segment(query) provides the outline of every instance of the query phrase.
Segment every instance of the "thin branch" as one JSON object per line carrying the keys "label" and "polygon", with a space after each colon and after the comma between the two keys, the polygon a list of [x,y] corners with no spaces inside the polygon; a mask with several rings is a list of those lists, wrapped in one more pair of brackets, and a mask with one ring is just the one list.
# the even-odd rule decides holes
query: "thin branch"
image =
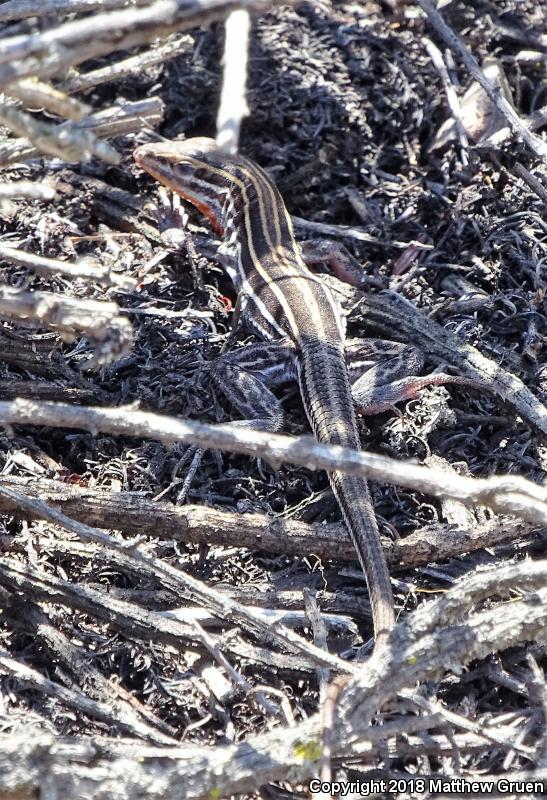
{"label": "thin branch", "polygon": [[[32,499],[2,488],[3,495],[8,496],[22,508],[31,509],[42,517],[75,533],[83,540],[99,544],[116,554],[117,564],[139,574],[152,576],[162,585],[178,594],[182,594],[201,604],[221,619],[240,625],[251,633],[292,652],[297,652],[321,665],[344,672],[358,669],[339,658],[321,650],[293,631],[281,625],[272,625],[263,615],[251,613],[248,608],[188,574],[139,550],[131,544],[121,544],[105,532],[75,521],[38,499]],[[58,579],[33,569],[32,575],[26,575],[24,568],[20,564],[0,565],[0,578],[11,586],[21,588],[23,582],[40,581],[44,591],[49,598],[52,586],[60,586]],[[76,598],[80,595],[101,595],[88,587],[73,586],[67,582],[62,582],[62,589],[55,589],[63,602],[68,592]],[[153,617],[160,628],[171,625],[178,625],[187,630],[193,628],[168,617],[155,613]],[[142,625],[142,636],[150,637],[151,613],[140,610],[141,615],[147,614],[146,624]],[[124,608],[126,615],[130,613],[131,605],[109,596],[107,607],[115,603]],[[193,633],[186,633],[185,638],[193,639]],[[33,592],[38,591],[37,586],[33,583]]]}
{"label": "thin branch", "polygon": [[86,365],[90,368],[116,360],[128,352],[132,341],[133,329],[129,320],[121,314],[116,302],[96,301],[85,298],[72,298],[62,294],[39,292],[15,292],[7,290],[0,290],[0,317],[38,326],[53,326],[64,340],[70,342],[83,335],[89,338],[93,351],[90,359]]}
{"label": "thin branch", "polygon": [[[163,119],[164,105],[160,98],[151,98],[134,102],[125,102],[108,108],[84,118],[77,123],[70,123],[72,132],[76,131],[83,134],[86,141],[91,135],[94,139],[118,136],[128,133],[135,133],[146,127],[155,126]],[[30,143],[25,130],[23,138],[5,141],[0,144],[0,166],[5,166],[17,162],[34,158],[42,153],[41,142],[35,142],[36,146]],[[65,128],[69,123],[60,123],[55,129],[57,138],[62,142]],[[67,149],[62,149],[61,154],[62,160],[67,160],[73,154]],[[83,154],[79,151],[74,154],[76,158]]]}
{"label": "thin branch", "polygon": [[148,4],[149,0],[8,0],[0,6],[0,22],[8,22],[25,18],[47,16],[53,14],[58,15],[78,13],[86,13],[96,10],[106,11],[111,9]]}
{"label": "thin branch", "polygon": [[522,592],[532,593],[542,584],[547,566],[547,561],[533,561],[529,562],[503,565],[495,570],[483,567],[478,568],[465,580],[457,581],[450,591],[440,596],[435,603],[420,608],[420,613],[413,615],[409,625],[416,636],[433,632],[441,626],[456,622],[474,606],[484,600],[493,596],[502,596],[511,592],[518,586]]}
{"label": "thin branch", "polygon": [[28,267],[38,274],[53,275],[63,275],[69,278],[85,278],[106,285],[117,286],[129,290],[135,287],[136,280],[128,276],[115,272],[108,266],[102,265],[96,261],[88,258],[81,259],[74,263],[62,261],[26,252],[0,244],[0,258],[18,266]]}
{"label": "thin branch", "polygon": [[469,144],[462,118],[461,110],[459,101],[445,64],[440,50],[431,40],[424,37],[422,41],[430,57],[432,62],[439,74],[443,83],[447,100],[455,125],[460,145],[461,151],[462,165],[467,165],[469,160],[467,153]]}
{"label": "thin branch", "polygon": [[374,295],[365,293],[330,276],[324,276],[324,279],[338,296],[345,307],[354,307],[352,312],[363,316],[369,329],[382,336],[393,338],[394,331],[400,340],[414,343],[439,363],[449,364],[461,374],[478,382],[510,404],[515,413],[547,435],[547,408],[520,379],[472,346],[422,313],[409,300],[394,292],[384,292]]}
{"label": "thin branch", "polygon": [[534,154],[544,160],[547,156],[547,144],[531,132],[521,119],[511,104],[500,89],[487,79],[475,58],[462,42],[458,35],[449,27],[437,9],[427,0],[417,0],[418,4],[426,14],[431,25],[445,43],[460,59],[473,77],[482,87],[499,111],[503,115],[514,132],[519,135]]}
{"label": "thin branch", "polygon": [[188,0],[159,0],[142,8],[113,11],[70,22],[38,34],[8,37],[0,41],[0,85],[5,85],[14,80],[38,74],[42,80],[60,73],[66,73],[70,67],[115,51],[130,49],[176,32],[209,25],[216,20],[223,19],[234,10],[242,8],[252,12],[260,13],[272,6],[274,0]]}
{"label": "thin branch", "polygon": [[[129,640],[139,640],[167,645],[182,654],[188,651],[202,653],[202,647],[197,645],[194,626],[172,616],[146,609],[135,603],[123,600],[108,592],[97,590],[90,586],[71,583],[44,572],[34,567],[28,567],[20,563],[4,559],[0,564],[0,585],[12,591],[39,602],[76,609],[107,624],[113,630],[119,632]],[[295,647],[284,646],[283,651],[261,648],[233,635],[234,629],[231,636],[214,636],[220,647],[231,654],[236,660],[245,659],[257,664],[275,665],[277,669],[311,673],[317,666],[315,655]],[[120,558],[119,552],[116,559],[110,559],[117,568],[148,578],[161,587],[163,581],[150,560],[148,569],[130,558]],[[337,658],[337,672],[353,668]],[[264,621],[264,628],[271,623]],[[170,591],[175,591],[173,583]],[[179,595],[183,589],[179,586]]]}
{"label": "thin branch", "polygon": [[197,639],[202,643],[217,662],[225,671],[236,688],[249,696],[249,698],[264,709],[266,713],[275,716],[282,716],[282,710],[267,699],[263,692],[253,692],[253,687],[233,665],[228,660],[224,655],[220,647],[201,626],[198,621],[194,619],[193,623]]}
{"label": "thin branch", "polygon": [[[70,787],[68,768],[72,768],[79,786],[83,784],[93,794],[85,795],[86,800],[111,800],[112,794],[108,797],[101,790],[99,778],[101,768],[104,774],[122,776],[118,800],[139,797],[127,771],[132,762],[145,765],[145,774],[156,763],[157,775],[166,781],[164,799],[201,797],[193,793],[186,793],[185,776],[191,776],[190,765],[193,760],[202,766],[206,756],[212,771],[215,767],[214,755],[209,749],[183,743],[176,748],[165,747],[161,749],[144,744],[109,739],[106,743],[97,737],[60,738],[35,725],[28,725],[9,732],[0,749],[0,788],[9,789],[15,782],[22,787],[17,794],[8,794],[9,800],[35,800],[35,790],[39,790],[51,772],[62,774],[56,780],[57,790],[66,785]],[[404,717],[368,729],[367,740],[359,749],[359,765],[390,759],[417,759],[421,756],[450,757],[456,746],[461,753],[487,755],[483,739],[469,734],[447,736],[427,732],[439,722],[436,718]],[[503,779],[509,783],[519,781],[547,781],[547,770],[533,770],[469,776],[476,780],[491,781],[494,787]],[[396,775],[402,782],[423,777],[427,783],[430,778],[439,780],[439,774],[425,775],[421,773],[411,776],[406,772]],[[500,728],[508,738],[515,732],[511,726],[505,725]],[[86,780],[86,767],[92,765],[97,773]],[[157,793],[151,794],[145,796],[151,800],[161,800]],[[240,761],[246,761],[241,746]],[[498,796],[488,789],[488,798]],[[174,767],[182,759],[185,767]],[[385,738],[379,739],[379,732],[385,733]],[[413,791],[409,784],[409,795]],[[414,729],[417,735],[410,735]]]}
{"label": "thin branch", "polygon": [[121,161],[121,157],[108,143],[98,140],[92,131],[84,129],[77,123],[65,122],[60,125],[51,124],[38,119],[8,103],[4,102],[0,107],[0,122],[18,135],[26,137],[38,151],[70,161],[84,161],[96,156],[111,164],[117,164]]}
{"label": "thin branch", "polygon": [[109,706],[106,713],[110,715],[109,726],[115,729],[121,722],[121,729],[126,730],[129,735],[159,744],[175,744],[176,729],[162,720],[146,705],[120,683],[113,681],[102,673],[79,641],[76,627],[68,623],[60,630],[58,623],[29,598],[3,591],[3,612],[10,625],[39,641],[56,667],[55,672],[63,683],[67,683],[67,672],[89,697],[101,702],[101,706]]}
{"label": "thin branch", "polygon": [[[310,621],[309,614],[306,610],[274,608],[250,605],[246,601],[245,606],[255,614],[262,616],[269,624],[281,624],[290,628],[304,628],[309,626]],[[204,608],[185,605],[179,608],[172,608],[168,610],[159,612],[164,616],[180,620],[189,623],[197,623],[205,627],[215,629],[224,625],[223,621],[213,616]],[[356,623],[348,616],[337,614],[327,614],[323,613],[321,617],[326,629],[335,632],[347,635],[357,635],[358,631]],[[41,548],[43,543],[45,551],[47,548],[45,542],[38,542],[37,547]],[[70,551],[76,553],[74,549],[66,547],[66,552]],[[89,555],[89,545],[85,554]]]}
{"label": "thin branch", "polygon": [[15,181],[13,182],[0,184],[0,200],[8,198],[14,199],[23,198],[42,200],[51,200],[56,196],[56,192],[55,188],[46,184],[29,181]]}
{"label": "thin branch", "polygon": [[[364,666],[359,676],[350,682],[341,703],[341,715],[344,719],[344,725],[362,724],[363,717],[370,720],[376,709],[405,688],[410,688],[438,669],[442,671],[504,649],[518,642],[531,641],[543,637],[547,618],[547,560],[531,563],[527,562],[490,569],[479,569],[461,578],[443,595],[431,603],[423,604],[394,628],[384,652],[372,657]],[[486,611],[470,614],[468,610],[471,604],[483,598],[502,595],[520,589],[528,593],[509,604],[505,603],[492,606]]]}
{"label": "thin branch", "polygon": [[513,515],[542,524],[547,524],[547,487],[542,487],[522,477],[509,475],[479,479],[448,473],[441,474],[426,467],[366,452],[321,444],[309,436],[295,437],[245,429],[227,424],[211,425],[138,411],[125,407],[110,409],[94,407],[74,407],[66,404],[42,403],[19,399],[14,401],[0,401],[0,422],[7,424],[45,425],[106,432],[113,434],[154,439],[169,445],[177,443],[196,444],[203,448],[226,450],[264,458],[274,465],[285,463],[299,464],[308,468],[341,471],[371,479],[404,486],[440,497],[450,497],[467,505],[485,505],[501,513]]}
{"label": "thin branch", "polygon": [[399,249],[404,249],[413,246],[420,250],[433,250],[433,245],[417,241],[404,242],[397,240],[387,240],[376,237],[369,234],[361,228],[339,225],[328,224],[304,219],[291,214],[291,219],[296,229],[307,231],[317,234],[339,238],[348,238],[387,247],[391,247]]}
{"label": "thin branch", "polygon": [[520,163],[516,162],[513,166],[513,172],[525,182],[528,186],[542,201],[547,208],[547,190],[541,181]]}
{"label": "thin branch", "polygon": [[250,29],[250,17],[247,11],[240,9],[231,13],[225,21],[225,39],[223,77],[222,87],[217,119],[217,134],[216,141],[219,148],[232,155],[237,154],[239,139],[239,135],[242,121],[249,113],[246,97],[246,91],[248,56]]}
{"label": "thin branch", "polygon": [[[129,735],[142,737],[153,742],[166,744],[175,742],[172,737],[163,736],[138,719],[136,713],[132,713],[128,704],[118,700],[114,704],[112,697],[105,702],[88,697],[85,693],[76,687],[68,688],[43,676],[36,670],[12,658],[8,652],[0,650],[0,672],[10,677],[12,681],[52,697],[61,702],[67,707],[96,719],[105,722],[109,725]],[[95,679],[99,678],[106,684],[104,679],[95,669],[94,674]]]}
{"label": "thin branch", "polygon": [[26,106],[32,108],[41,108],[64,118],[77,121],[92,111],[92,107],[77,99],[68,97],[64,92],[46,83],[33,79],[28,78],[12,82],[9,87],[9,95],[17,98]]}
{"label": "thin branch", "polygon": [[[356,560],[355,551],[344,524],[309,524],[300,521],[254,513],[239,514],[201,505],[178,505],[150,500],[139,493],[115,492],[86,488],[44,478],[19,478],[5,475],[0,478],[0,512],[28,519],[41,519],[41,512],[28,508],[23,509],[1,490],[6,489],[44,500],[50,508],[57,508],[73,519],[100,528],[120,531],[128,536],[158,536],[171,540],[211,546],[235,546],[267,552],[352,562]],[[535,532],[531,523],[505,517],[495,518],[464,530],[441,524],[424,526],[398,541],[383,541],[388,563],[392,566],[413,567],[451,558],[470,552],[529,537]],[[84,394],[80,402],[87,400]]]}
{"label": "thin branch", "polygon": [[155,45],[150,49],[131,57],[118,61],[107,66],[76,75],[72,75],[58,84],[58,88],[67,93],[82,92],[102,84],[119,80],[131,75],[139,74],[149,67],[175,57],[188,48],[193,41],[192,36],[175,34],[166,41]]}
{"label": "thin branch", "polygon": [[[84,796],[91,800],[105,800],[104,785],[108,777],[115,768],[117,796],[121,800],[139,794],[153,800],[184,796],[186,800],[255,791],[257,786],[277,780],[301,782],[316,776],[321,750],[321,717],[317,714],[292,728],[282,728],[249,737],[237,745],[185,747],[173,752],[168,748],[142,750],[138,759],[135,754],[88,752],[84,755],[73,750],[51,762],[61,745],[56,738],[43,741],[37,760],[33,736],[18,740],[18,751],[14,750],[13,738],[7,737],[0,749],[0,789],[4,780],[10,789],[17,774],[19,789],[28,792],[48,781],[47,785],[60,796]],[[397,695],[408,687],[451,669],[457,671],[474,659],[543,635],[547,624],[547,562],[541,562],[542,574],[538,571],[535,577],[535,594],[532,602],[524,599],[507,604],[497,604],[485,612],[468,615],[459,624],[416,638],[415,630],[423,626],[401,624],[396,627],[383,654],[371,658],[350,683],[341,698],[332,734],[333,757],[359,757],[366,742],[381,735],[382,727],[370,727],[370,719],[386,701],[396,702]],[[460,580],[447,594],[458,593],[466,584],[475,589],[476,573]],[[521,563],[515,585],[533,585],[525,578],[529,564]],[[489,570],[488,584],[494,585],[498,575],[504,576],[504,568]],[[34,764],[33,770],[14,772],[14,762]],[[545,771],[527,774],[528,778],[546,779]],[[407,618],[418,617],[423,611],[419,609]],[[484,572],[477,580],[484,583]],[[427,608],[438,605],[434,600]]]}

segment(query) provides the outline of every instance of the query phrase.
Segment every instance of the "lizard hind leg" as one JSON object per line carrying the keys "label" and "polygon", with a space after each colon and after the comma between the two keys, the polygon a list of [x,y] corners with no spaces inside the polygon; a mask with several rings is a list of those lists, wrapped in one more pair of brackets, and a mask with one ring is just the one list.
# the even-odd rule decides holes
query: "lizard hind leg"
{"label": "lizard hind leg", "polygon": [[346,341],[346,353],[354,403],[363,415],[372,415],[393,409],[396,403],[415,397],[420,389],[433,385],[444,385],[450,383],[471,386],[475,388],[484,388],[478,382],[464,377],[440,372],[436,372],[425,375],[417,375],[423,368],[425,360],[422,352],[413,346],[389,341],[369,339],[355,339]]}
{"label": "lizard hind leg", "polygon": [[413,374],[423,369],[424,359],[422,352],[410,345],[378,339],[353,339],[346,341],[346,356],[354,403],[361,413],[371,415],[392,409],[396,403],[408,396],[405,392],[405,387],[412,387],[414,379],[422,381]]}

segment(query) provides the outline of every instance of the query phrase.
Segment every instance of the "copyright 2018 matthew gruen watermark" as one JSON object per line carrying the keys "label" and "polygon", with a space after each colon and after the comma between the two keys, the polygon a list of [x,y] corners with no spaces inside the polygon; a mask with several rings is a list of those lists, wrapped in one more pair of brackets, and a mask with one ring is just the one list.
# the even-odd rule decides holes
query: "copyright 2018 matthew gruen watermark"
{"label": "copyright 2018 matthew gruen watermark", "polygon": [[407,779],[374,779],[367,781],[332,781],[328,782],[313,778],[308,785],[311,794],[323,793],[335,797],[344,797],[348,795],[360,795],[364,797],[373,794],[388,793],[392,794],[403,793],[420,794],[425,792],[433,794],[437,793],[447,795],[453,794],[478,795],[483,796],[492,793],[532,795],[543,793],[546,787],[544,782],[540,780],[514,780],[502,777],[496,779],[474,780],[466,778],[452,777],[430,777],[426,778],[415,777]]}

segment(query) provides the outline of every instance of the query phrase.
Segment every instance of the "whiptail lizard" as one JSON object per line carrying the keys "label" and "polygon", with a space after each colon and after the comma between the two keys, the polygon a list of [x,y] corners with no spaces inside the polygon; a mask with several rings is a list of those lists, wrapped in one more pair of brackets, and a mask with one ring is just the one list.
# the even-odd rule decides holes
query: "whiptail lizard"
{"label": "whiptail lizard", "polygon": [[[299,384],[304,407],[315,436],[321,442],[359,449],[360,445],[353,402],[378,412],[424,385],[460,379],[439,374],[422,378],[400,378],[401,366],[384,369],[383,374],[368,365],[370,371],[351,386],[345,355],[345,317],[332,291],[306,267],[294,237],[291,220],[279,191],[264,171],[249,159],[219,152],[213,139],[198,138],[180,142],[153,143],[136,148],[134,155],[137,164],[170,189],[197,207],[210,221],[215,231],[224,237],[227,252],[234,257],[232,266],[225,266],[239,294],[235,312],[266,344],[252,345],[225,354],[217,360],[211,372],[214,382],[247,420],[242,424],[277,432],[283,426],[283,407],[269,388],[296,378]],[[367,483],[364,479],[335,471],[328,476],[365,574],[371,602],[377,649],[383,645],[394,622],[394,606],[390,578]],[[409,347],[403,373],[415,371],[420,365],[420,357]]]}

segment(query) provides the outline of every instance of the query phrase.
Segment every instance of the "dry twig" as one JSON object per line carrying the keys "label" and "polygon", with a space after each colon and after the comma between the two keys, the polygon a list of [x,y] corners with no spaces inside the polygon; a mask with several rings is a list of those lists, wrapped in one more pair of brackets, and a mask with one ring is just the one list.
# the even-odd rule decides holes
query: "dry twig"
{"label": "dry twig", "polygon": [[423,43],[430,57],[433,64],[439,73],[444,86],[447,100],[456,130],[460,145],[462,162],[465,166],[468,164],[467,150],[469,145],[465,128],[462,118],[461,110],[459,101],[442,56],[442,53],[432,41],[424,37]]}
{"label": "dry twig", "polygon": [[98,14],[93,17],[66,23],[43,33],[4,38],[0,43],[0,85],[4,86],[18,79],[38,74],[43,81],[49,77],[67,72],[70,67],[88,60],[116,51],[129,49],[165,37],[171,33],[209,24],[228,15],[231,11],[242,8],[259,13],[268,9],[274,0],[202,0],[198,3],[187,0],[158,0],[150,5]]}
{"label": "dry twig", "polygon": [[[69,708],[104,722],[124,732],[129,735],[142,737],[158,744],[173,744],[175,739],[161,734],[142,722],[128,706],[128,704],[119,700],[114,703],[112,697],[105,702],[88,697],[85,693],[75,687],[67,688],[56,682],[41,675],[38,671],[27,666],[10,657],[9,653],[0,650],[0,673],[3,673],[16,683],[44,694],[49,695]],[[94,679],[102,678],[98,672],[94,670]]]}
{"label": "dry twig", "polygon": [[[103,110],[82,119],[79,123],[71,124],[71,131],[84,136],[84,144],[92,137],[94,143],[98,139],[134,133],[144,128],[158,124],[163,117],[164,109],[163,102],[158,97],[134,102],[126,102]],[[0,167],[37,157],[42,152],[50,152],[43,149],[41,140],[30,143],[26,136],[19,139],[5,141],[0,143]],[[87,151],[78,150],[74,152],[63,147],[59,155],[65,160],[85,158]],[[55,130],[62,144],[66,123],[60,123]],[[28,133],[24,128],[23,133]]]}
{"label": "dry twig", "polygon": [[48,258],[6,246],[0,244],[0,258],[18,266],[28,267],[38,274],[51,275],[63,275],[70,278],[85,278],[102,284],[118,286],[128,290],[136,286],[136,281],[130,277],[113,271],[110,267],[88,259],[82,259],[73,263]]}
{"label": "dry twig", "polygon": [[222,89],[217,117],[217,135],[216,140],[219,148],[230,154],[234,155],[238,151],[239,135],[242,121],[249,112],[246,97],[247,67],[250,29],[250,17],[248,11],[241,9],[232,12],[225,21],[225,41]]}
{"label": "dry twig", "polygon": [[47,425],[107,432],[117,435],[136,436],[155,439],[169,445],[179,442],[198,445],[207,449],[220,449],[264,458],[274,465],[286,462],[299,464],[311,469],[338,470],[370,479],[406,486],[436,496],[450,497],[468,505],[485,505],[500,513],[515,515],[533,522],[547,525],[547,489],[518,476],[508,475],[480,479],[447,473],[440,474],[424,466],[399,461],[364,451],[355,451],[344,447],[323,445],[308,436],[294,437],[248,430],[227,424],[211,425],[138,411],[128,408],[106,409],[49,403],[38,403],[26,400],[0,402],[0,422],[7,424]]}
{"label": "dry twig", "polygon": [[[267,552],[306,556],[312,554],[322,560],[355,561],[355,551],[344,524],[309,524],[289,519],[252,513],[240,514],[200,505],[179,506],[169,503],[152,501],[138,493],[107,491],[83,487],[35,476],[31,479],[3,476],[0,480],[0,512],[28,519],[40,519],[40,511],[33,512],[32,507],[23,509],[2,492],[3,488],[47,501],[48,506],[64,511],[69,518],[101,528],[120,531],[129,536],[142,535],[211,546],[238,547]],[[504,517],[496,517],[468,529],[457,529],[441,524],[427,525],[396,541],[383,541],[390,566],[415,567],[532,536],[535,529],[531,523]]]}
{"label": "dry twig", "polygon": [[510,404],[516,413],[543,433],[547,435],[547,408],[520,379],[451,332],[423,314],[409,300],[394,292],[385,292],[376,295],[366,294],[327,275],[326,279],[347,307],[353,307],[352,315],[362,315],[370,329],[389,338],[396,334],[398,338],[414,343],[430,356],[442,363],[449,364],[463,375],[478,382]]}
{"label": "dry twig", "polygon": [[9,104],[5,103],[0,106],[0,122],[10,129],[29,140],[37,151],[71,161],[84,161],[96,156],[111,164],[118,164],[121,160],[119,154],[108,144],[98,140],[92,132],[81,127],[78,123],[66,122],[61,125],[53,125],[39,120]]}
{"label": "dry twig", "polygon": [[52,200],[56,194],[54,187],[40,183],[28,181],[18,181],[16,182],[4,183],[0,184],[0,201],[9,198],[13,199],[26,198],[40,200]]}
{"label": "dry twig", "polygon": [[[33,513],[39,513],[43,518],[60,525],[74,532],[83,540],[98,543],[116,554],[117,564],[139,574],[154,576],[158,583],[203,605],[220,618],[240,625],[251,633],[282,648],[312,659],[317,664],[341,671],[355,671],[353,666],[311,644],[294,632],[280,625],[273,626],[259,614],[254,614],[246,607],[186,573],[152,557],[130,544],[119,544],[113,537],[102,531],[72,520],[62,513],[47,506],[43,501],[29,498],[2,488],[1,493],[8,496],[22,508],[33,509]],[[89,596],[103,607],[103,618],[110,619],[114,603],[118,605],[121,617],[132,616],[135,625],[135,608],[128,603],[109,597],[107,601],[99,600],[100,594],[87,587],[75,586],[36,570],[26,571],[20,564],[0,564],[0,578],[4,585],[20,589],[26,586],[34,592],[50,599],[54,596],[66,603],[70,595],[71,604],[85,602],[89,605]],[[184,630],[184,639],[192,641],[194,628],[156,613],[141,611],[144,616],[139,625],[141,633],[146,638],[151,636],[150,628],[165,632],[169,641],[173,643],[172,625],[179,626],[177,636]]]}
{"label": "dry twig", "polygon": [[[175,57],[189,47],[193,40],[189,35],[176,34],[159,44],[153,44],[150,49],[136,55],[116,62],[107,66],[76,75],[72,75],[58,84],[58,88],[67,93],[72,93],[85,91],[105,83],[122,79],[135,74],[139,74],[149,67]],[[151,123],[151,127],[156,127],[155,123]]]}
{"label": "dry twig", "polygon": [[89,368],[116,360],[129,351],[133,333],[131,324],[127,318],[119,313],[119,308],[116,303],[72,298],[59,294],[40,292],[16,292],[0,289],[0,316],[10,320],[16,320],[40,326],[53,326],[64,340],[70,342],[83,335],[89,339],[92,346],[92,355],[87,364]]}
{"label": "dry twig", "polygon": [[26,107],[46,109],[50,112],[73,121],[77,121],[92,111],[91,107],[79,100],[69,97],[62,91],[46,83],[33,79],[28,78],[12,82],[9,87],[9,95],[18,98]]}
{"label": "dry twig", "polygon": [[[479,571],[459,581],[443,598],[418,609],[393,631],[387,648],[381,655],[371,658],[349,684],[341,698],[332,734],[333,756],[359,754],[371,736],[376,738],[383,729],[370,727],[370,719],[385,702],[393,700],[407,687],[450,669],[458,670],[472,659],[543,635],[547,622],[546,561]],[[211,796],[211,792],[225,795],[253,791],[262,784],[277,780],[303,781],[317,775],[317,765],[321,750],[321,717],[316,715],[290,729],[282,728],[260,735],[251,736],[241,744],[208,748],[189,747],[176,751],[176,758],[169,758],[170,749],[162,750],[161,779],[158,783],[158,751],[141,751],[140,758],[118,756],[105,759],[95,753],[91,764],[89,754],[82,769],[82,752],[72,761],[65,752],[60,759],[58,742],[44,739],[40,746],[49,754],[47,759],[31,759],[35,749],[35,738],[26,736],[15,759],[9,739],[0,751],[0,789],[16,787],[28,793],[46,781],[43,764],[48,766],[47,782],[59,795],[80,794],[92,800],[105,800],[104,788],[107,777],[115,773],[118,798],[134,797],[137,791],[151,799],[179,796],[183,786],[186,799]],[[506,584],[535,592],[532,600],[524,597],[509,604],[496,604],[486,611],[466,615],[464,621],[431,632],[431,624],[440,620],[447,607],[456,616],[463,595],[459,618],[468,605],[467,598],[499,593]],[[528,776],[546,779],[543,771]],[[56,760],[56,770],[51,771],[52,758]]]}
{"label": "dry twig", "polygon": [[150,0],[7,0],[0,8],[0,22],[7,22],[35,16],[39,17],[54,14],[59,15],[77,13],[86,13],[96,10],[104,11],[134,5],[146,5]]}
{"label": "dry twig", "polygon": [[473,55],[468,50],[457,35],[447,24],[437,9],[427,0],[416,0],[427,15],[429,22],[445,43],[460,59],[473,77],[480,85],[488,95],[500,113],[504,116],[512,130],[520,136],[534,154],[544,160],[547,156],[547,144],[533,134],[523,122],[511,104],[500,90],[494,86],[491,81],[487,79]]}

